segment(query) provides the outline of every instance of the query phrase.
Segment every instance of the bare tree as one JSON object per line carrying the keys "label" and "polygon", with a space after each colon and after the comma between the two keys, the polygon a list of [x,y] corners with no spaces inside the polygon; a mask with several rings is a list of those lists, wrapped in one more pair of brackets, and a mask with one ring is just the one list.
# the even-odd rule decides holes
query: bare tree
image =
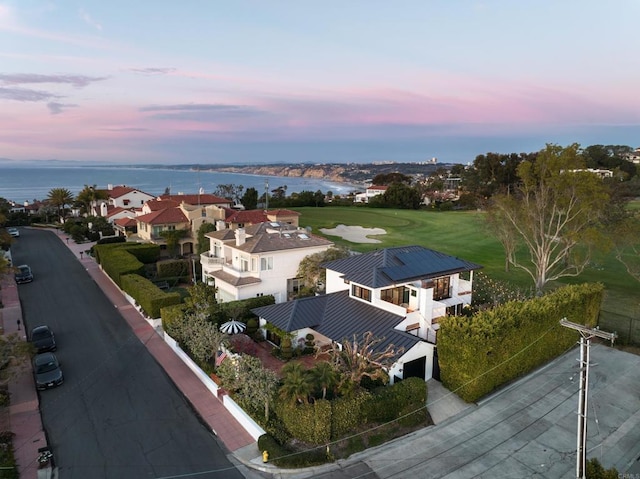
{"label": "bare tree", "polygon": [[[513,194],[501,194],[494,197],[489,217],[494,230],[501,241],[508,239],[505,249],[509,263],[527,272],[534,281],[537,294],[541,294],[546,284],[562,277],[579,275],[590,262],[591,252],[595,246],[601,246],[606,243],[601,224],[609,199],[607,187],[598,176],[584,169],[584,162],[580,154],[578,144],[563,148],[556,145],[549,145],[537,155],[537,159],[524,161],[517,167],[521,182]],[[518,243],[512,244],[511,240],[516,238]],[[529,257],[524,261],[521,256]]]}
{"label": "bare tree", "polygon": [[341,344],[333,344],[328,350],[323,350],[322,354],[329,354],[330,362],[341,376],[338,388],[344,391],[355,385],[359,385],[361,380],[365,377],[376,379],[386,377],[386,372],[395,361],[398,356],[403,353],[403,348],[396,349],[392,343],[382,350],[376,348],[385,339],[376,337],[369,330],[360,337],[354,334],[352,340],[344,339]]}

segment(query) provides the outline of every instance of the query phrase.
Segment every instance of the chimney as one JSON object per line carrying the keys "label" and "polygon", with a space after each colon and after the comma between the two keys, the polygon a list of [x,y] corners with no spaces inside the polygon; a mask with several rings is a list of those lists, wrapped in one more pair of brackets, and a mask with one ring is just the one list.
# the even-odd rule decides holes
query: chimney
{"label": "chimney", "polygon": [[234,235],[235,233],[236,245],[237,247],[241,246],[245,243],[246,239],[246,233],[244,228],[239,228],[235,230]]}
{"label": "chimney", "polygon": [[217,220],[215,223],[216,227],[216,231],[221,231],[226,229],[226,224],[224,220]]}
{"label": "chimney", "polygon": [[107,209],[107,204],[104,202],[103,201],[100,205],[100,216],[105,217],[106,217],[108,212]]}

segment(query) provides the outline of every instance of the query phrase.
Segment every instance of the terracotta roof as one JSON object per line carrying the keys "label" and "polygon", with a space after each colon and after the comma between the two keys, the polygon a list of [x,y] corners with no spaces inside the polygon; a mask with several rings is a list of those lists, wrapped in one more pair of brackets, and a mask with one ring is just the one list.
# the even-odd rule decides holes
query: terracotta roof
{"label": "terracotta roof", "polygon": [[162,195],[158,198],[163,201],[167,200],[171,200],[175,201],[179,204],[183,202],[190,205],[204,205],[227,204],[231,203],[231,201],[227,199],[211,194],[186,194],[182,195]]}
{"label": "terracotta roof", "polygon": [[135,210],[136,209],[132,208],[114,207],[113,205],[108,205],[107,208],[107,217],[110,217],[122,212],[131,212],[131,214],[135,214]]}
{"label": "terracotta roof", "polygon": [[260,223],[264,222],[268,220],[265,210],[226,210],[232,213],[226,217],[225,221],[229,223],[236,223],[253,224]]}
{"label": "terracotta roof", "polygon": [[156,211],[169,208],[177,208],[180,204],[179,202],[168,199],[164,200],[156,199],[146,201],[145,205],[152,211]]}
{"label": "terracotta roof", "polygon": [[136,221],[149,224],[166,224],[189,223],[189,220],[179,208],[167,208],[136,217]]}
{"label": "terracotta roof", "polygon": [[272,216],[299,216],[302,214],[300,213],[292,210],[284,209],[278,209],[274,210],[270,210],[266,211],[266,214]]}
{"label": "terracotta roof", "polygon": [[367,190],[377,190],[386,191],[388,188],[388,186],[384,185],[372,185],[368,187],[367,186]]}
{"label": "terracotta roof", "polygon": [[118,198],[134,191],[147,195],[151,197],[154,196],[149,194],[135,188],[124,185],[118,185],[109,190],[105,190],[109,196],[109,197],[114,198]]}
{"label": "terracotta roof", "polygon": [[119,218],[114,221],[114,224],[124,227],[135,227],[137,224],[137,219],[135,218],[123,217],[125,218]]}

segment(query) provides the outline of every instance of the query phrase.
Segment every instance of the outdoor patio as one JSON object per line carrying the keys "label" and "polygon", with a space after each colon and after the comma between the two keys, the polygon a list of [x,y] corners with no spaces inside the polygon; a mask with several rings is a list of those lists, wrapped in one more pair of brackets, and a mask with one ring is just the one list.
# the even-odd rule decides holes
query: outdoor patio
{"label": "outdoor patio", "polygon": [[317,362],[328,359],[328,357],[322,357],[316,358],[315,355],[305,355],[294,358],[288,361],[284,361],[272,355],[272,350],[277,347],[267,341],[256,342],[244,334],[233,335],[232,341],[237,352],[247,354],[259,358],[263,366],[274,371],[280,376],[281,369],[289,362],[299,362],[303,364],[306,369],[310,369],[314,367]]}

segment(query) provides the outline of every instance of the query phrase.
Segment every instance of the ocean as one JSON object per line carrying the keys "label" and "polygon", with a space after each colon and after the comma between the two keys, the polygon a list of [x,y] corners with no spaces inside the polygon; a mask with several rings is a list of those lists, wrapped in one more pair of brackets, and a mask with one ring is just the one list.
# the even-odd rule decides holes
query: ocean
{"label": "ocean", "polygon": [[206,193],[213,193],[218,185],[225,184],[242,185],[246,189],[253,186],[260,196],[265,190],[265,186],[270,191],[280,186],[286,186],[287,195],[295,192],[308,191],[331,191],[335,194],[343,194],[357,189],[355,185],[325,181],[321,179],[267,176],[151,167],[94,167],[90,166],[76,167],[0,167],[0,198],[22,204],[26,201],[30,202],[47,198],[49,191],[54,188],[67,188],[74,196],[87,185],[105,189],[110,185],[125,185],[136,188],[152,195],[162,195],[168,187],[172,194],[197,194],[201,189]]}

